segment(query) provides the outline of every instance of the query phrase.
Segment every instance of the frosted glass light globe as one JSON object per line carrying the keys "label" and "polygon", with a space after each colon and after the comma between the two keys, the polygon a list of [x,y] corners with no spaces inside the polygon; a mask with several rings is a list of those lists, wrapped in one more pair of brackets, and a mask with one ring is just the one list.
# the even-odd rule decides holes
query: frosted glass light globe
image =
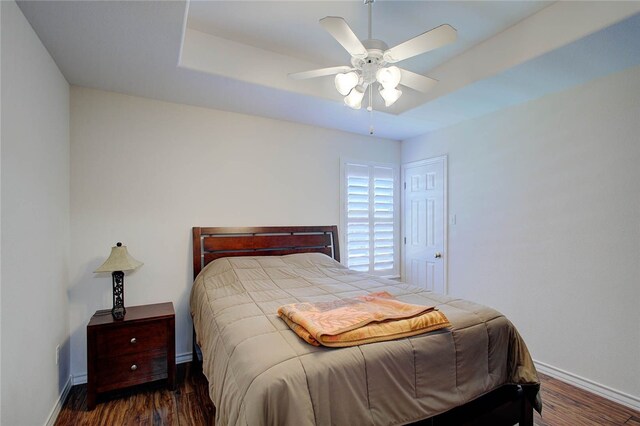
{"label": "frosted glass light globe", "polygon": [[339,93],[344,96],[347,96],[351,91],[359,82],[359,77],[357,73],[352,71],[348,73],[340,73],[336,75],[335,80],[335,86]]}
{"label": "frosted glass light globe", "polygon": [[362,86],[355,86],[351,91],[344,99],[345,104],[353,109],[360,109],[365,90]]}
{"label": "frosted glass light globe", "polygon": [[402,91],[399,90],[394,88],[381,88],[380,86],[379,91],[381,95],[385,101],[385,106],[388,107],[394,104],[399,98],[402,94]]}
{"label": "frosted glass light globe", "polygon": [[399,68],[395,66],[384,68],[380,68],[376,73],[376,80],[386,89],[395,88],[399,84],[401,77],[401,73]]}

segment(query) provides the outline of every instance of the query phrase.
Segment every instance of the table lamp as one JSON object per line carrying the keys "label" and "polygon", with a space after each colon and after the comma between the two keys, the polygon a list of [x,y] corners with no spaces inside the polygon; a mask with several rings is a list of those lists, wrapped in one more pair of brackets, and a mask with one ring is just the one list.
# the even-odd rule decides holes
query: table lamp
{"label": "table lamp", "polygon": [[133,270],[143,265],[143,263],[133,258],[128,252],[126,247],[119,241],[116,246],[112,247],[110,255],[106,261],[97,269],[94,271],[95,273],[106,272],[112,272],[113,290],[113,302],[112,315],[115,320],[123,320],[126,313],[124,302],[124,271]]}

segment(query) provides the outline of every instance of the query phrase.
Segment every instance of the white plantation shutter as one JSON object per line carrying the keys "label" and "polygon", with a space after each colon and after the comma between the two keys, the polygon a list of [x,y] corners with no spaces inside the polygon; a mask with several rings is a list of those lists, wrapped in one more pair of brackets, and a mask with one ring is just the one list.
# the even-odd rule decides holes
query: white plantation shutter
{"label": "white plantation shutter", "polygon": [[397,168],[391,165],[368,164],[345,162],[343,166],[343,174],[342,205],[344,209],[342,232],[344,237],[346,253],[346,264],[350,269],[380,275],[398,276],[398,239],[397,184]]}
{"label": "white plantation shutter", "polygon": [[370,167],[353,164],[348,164],[346,168],[346,233],[347,267],[354,270],[368,272],[370,268],[371,249],[370,222],[371,224],[370,213],[371,200],[370,193]]}
{"label": "white plantation shutter", "polygon": [[373,242],[374,246],[373,255],[373,259],[374,271],[385,271],[390,274],[396,265],[395,261],[395,237],[394,220],[395,216],[394,205],[394,171],[392,167],[373,167],[374,172],[373,177],[373,196],[374,200],[373,211]]}

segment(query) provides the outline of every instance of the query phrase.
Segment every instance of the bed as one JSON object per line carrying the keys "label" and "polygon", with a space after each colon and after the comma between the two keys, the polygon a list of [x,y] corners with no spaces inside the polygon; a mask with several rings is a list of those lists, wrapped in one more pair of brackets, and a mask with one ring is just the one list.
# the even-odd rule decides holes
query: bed
{"label": "bed", "polygon": [[[244,425],[289,424],[293,425],[356,424],[387,425],[394,424],[465,425],[479,424],[494,425],[533,425],[533,406],[540,412],[539,381],[527,348],[513,325],[499,312],[478,304],[433,293],[395,281],[369,276],[349,270],[338,263],[340,258],[336,226],[313,227],[193,228],[194,280],[190,303],[194,327],[194,347],[199,346],[202,356],[202,369],[208,380],[210,396],[216,408],[216,425]],[[418,336],[339,349],[311,346],[295,335],[276,313],[279,306],[289,303],[327,301],[351,297],[386,290],[399,300],[417,304],[436,305],[451,321],[451,327]]]}

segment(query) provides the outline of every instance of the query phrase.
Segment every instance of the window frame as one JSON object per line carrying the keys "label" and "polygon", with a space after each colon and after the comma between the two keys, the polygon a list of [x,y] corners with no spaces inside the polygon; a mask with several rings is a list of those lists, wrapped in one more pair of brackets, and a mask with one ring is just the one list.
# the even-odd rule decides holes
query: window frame
{"label": "window frame", "polygon": [[[347,173],[349,165],[368,167],[370,170],[370,176],[373,176],[372,172],[374,167],[382,167],[391,169],[393,174],[393,243],[394,247],[393,260],[393,268],[390,270],[378,271],[372,270],[373,264],[370,263],[368,274],[387,278],[400,278],[401,271],[401,267],[400,263],[401,259],[401,230],[400,223],[401,209],[400,200],[401,196],[400,179],[400,168],[399,164],[360,160],[348,158],[341,158],[340,164],[340,241],[342,248],[341,264],[348,267],[349,255],[347,240],[348,235],[347,230]],[[374,223],[369,223],[369,230],[371,234]],[[371,191],[371,181],[368,189]],[[371,244],[371,240],[369,249],[372,250]]]}

